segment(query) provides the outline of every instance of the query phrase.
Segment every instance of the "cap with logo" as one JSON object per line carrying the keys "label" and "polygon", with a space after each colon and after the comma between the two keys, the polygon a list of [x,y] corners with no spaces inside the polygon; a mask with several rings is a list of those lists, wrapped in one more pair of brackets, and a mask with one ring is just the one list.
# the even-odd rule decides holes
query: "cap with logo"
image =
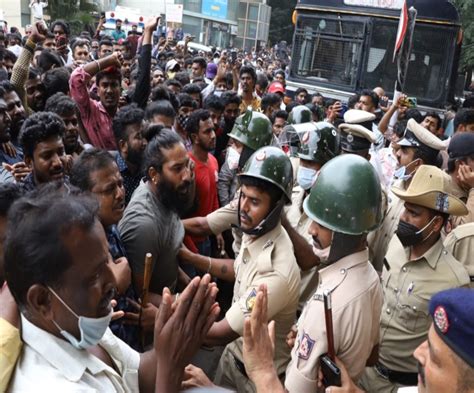
{"label": "cap with logo", "polygon": [[433,319],[433,325],[436,332],[443,342],[457,355],[472,368],[474,365],[474,324],[472,320],[474,313],[474,294],[472,290],[467,288],[456,288],[442,291],[434,295],[431,299],[429,307],[429,312]]}
{"label": "cap with logo", "polygon": [[446,147],[442,140],[437,137],[428,130],[419,124],[413,119],[409,119],[408,121],[406,130],[403,139],[396,143],[400,146],[404,146],[408,147],[419,148],[424,146],[428,148],[437,152],[441,150],[445,150]]}
{"label": "cap with logo", "polygon": [[344,115],[344,122],[338,126],[341,136],[341,150],[351,153],[355,153],[360,151],[369,150],[372,144],[376,142],[376,138],[372,128],[373,123],[376,118],[375,114],[362,110],[350,109]]}
{"label": "cap with logo", "polygon": [[422,165],[417,170],[409,186],[406,190],[396,187],[392,187],[392,192],[404,201],[444,213],[457,216],[462,216],[468,214],[468,210],[465,204],[458,198],[452,194],[452,182],[451,177],[435,166],[426,165]]}

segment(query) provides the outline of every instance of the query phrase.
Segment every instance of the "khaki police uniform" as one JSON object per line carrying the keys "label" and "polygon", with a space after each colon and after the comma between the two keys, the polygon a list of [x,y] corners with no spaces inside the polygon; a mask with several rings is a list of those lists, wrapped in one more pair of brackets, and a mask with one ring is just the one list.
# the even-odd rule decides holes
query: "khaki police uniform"
{"label": "khaki police uniform", "polygon": [[[275,358],[274,362],[278,375],[283,374],[290,358],[290,350],[284,340],[294,321],[298,302],[300,279],[299,272],[290,238],[282,226],[278,224],[273,230],[257,238],[244,234],[241,250],[233,265],[236,273],[233,302],[225,317],[232,330],[242,336],[245,317],[251,313],[259,285],[266,284],[268,291],[268,318],[275,321]],[[239,392],[255,392],[255,387],[247,378],[244,371],[242,350],[243,340],[239,338],[226,346],[221,358],[216,375],[215,381],[218,385],[235,389]]]}
{"label": "khaki police uniform", "polygon": [[[410,259],[410,248],[404,248],[396,235],[390,243],[386,259],[389,268],[384,268],[382,279],[384,290],[384,300],[380,325],[380,335],[379,364],[372,368],[368,368],[360,382],[361,386],[369,392],[396,392],[398,388],[404,385],[412,385],[413,382],[404,384],[392,382],[386,378],[387,370],[394,371],[395,379],[410,377],[416,382],[417,363],[413,355],[414,350],[426,339],[431,322],[428,307],[431,296],[442,290],[468,285],[469,277],[464,267],[444,248],[441,238],[421,257],[414,259]],[[402,375],[395,375],[397,372]]]}
{"label": "khaki police uniform", "polygon": [[464,265],[470,277],[470,287],[474,290],[474,223],[467,223],[469,224],[464,224],[457,227],[450,233],[444,241],[444,246],[454,257]]}
{"label": "khaki police uniform", "polygon": [[379,341],[379,324],[381,308],[383,300],[382,290],[379,277],[375,270],[368,261],[368,249],[347,256],[319,271],[319,280],[317,290],[305,307],[298,323],[298,331],[295,345],[291,354],[291,361],[287,369],[285,384],[286,389],[291,393],[313,393],[317,391],[319,357],[328,351],[327,343],[323,297],[324,290],[330,290],[332,295],[332,308],[335,352],[347,367],[351,378],[358,380],[373,349]]}
{"label": "khaki police uniform", "polygon": [[[300,186],[294,186],[292,193],[292,204],[288,207],[287,207],[285,212],[289,223],[297,232],[300,235],[312,245],[312,237],[309,233],[309,228],[312,222],[312,221],[305,213],[303,209],[303,202],[307,194]],[[300,294],[298,307],[298,311],[302,312],[304,306],[316,289],[318,285],[318,270],[320,267],[316,266],[311,269],[306,271],[300,271],[301,277]]]}
{"label": "khaki police uniform", "polygon": [[467,191],[461,188],[456,182],[452,181],[452,194],[462,200],[466,205],[468,210],[468,214],[463,216],[451,216],[449,224],[450,228],[449,227],[450,231],[461,225],[474,222],[474,189]]}

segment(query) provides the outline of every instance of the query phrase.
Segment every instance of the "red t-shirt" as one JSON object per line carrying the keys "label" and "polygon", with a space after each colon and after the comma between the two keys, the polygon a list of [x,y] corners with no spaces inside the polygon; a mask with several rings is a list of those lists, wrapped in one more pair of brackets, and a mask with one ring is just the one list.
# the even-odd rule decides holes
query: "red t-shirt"
{"label": "red t-shirt", "polygon": [[[218,163],[216,159],[212,154],[208,153],[208,159],[207,163],[203,163],[193,156],[192,152],[187,152],[195,164],[195,174],[196,188],[199,204],[196,212],[193,216],[198,217],[204,217],[219,208],[217,191],[218,171]],[[192,237],[196,241],[201,241],[205,238],[200,238]]]}

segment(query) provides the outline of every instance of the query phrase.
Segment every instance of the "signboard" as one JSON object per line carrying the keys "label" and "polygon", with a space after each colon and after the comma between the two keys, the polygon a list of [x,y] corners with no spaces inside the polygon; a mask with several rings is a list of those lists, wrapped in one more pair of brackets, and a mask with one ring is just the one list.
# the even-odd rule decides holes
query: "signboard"
{"label": "signboard", "polygon": [[378,8],[401,9],[404,3],[404,0],[344,0],[344,5],[357,6],[374,7]]}
{"label": "signboard", "polygon": [[169,23],[177,23],[181,24],[182,23],[183,15],[183,5],[181,4],[166,4],[166,22]]}
{"label": "signboard", "polygon": [[227,18],[227,8],[228,0],[202,0],[202,14],[212,17],[216,18],[225,19]]}

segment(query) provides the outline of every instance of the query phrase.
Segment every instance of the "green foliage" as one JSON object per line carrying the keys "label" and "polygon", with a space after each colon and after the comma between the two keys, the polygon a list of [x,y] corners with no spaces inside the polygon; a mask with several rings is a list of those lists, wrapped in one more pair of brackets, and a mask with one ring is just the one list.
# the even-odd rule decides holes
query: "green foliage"
{"label": "green foliage", "polygon": [[271,17],[269,33],[269,39],[272,44],[278,43],[279,41],[284,40],[291,44],[292,40],[294,27],[291,20],[293,11],[296,5],[296,0],[269,0],[268,3],[272,8],[272,12]]}
{"label": "green foliage", "polygon": [[85,0],[71,1],[73,0],[49,0],[49,5],[47,9],[51,17],[51,21],[58,19],[62,19],[68,22],[71,29],[71,33],[76,35],[80,33],[81,31],[90,29],[95,30],[95,25],[97,22],[97,12],[98,10],[96,5]]}
{"label": "green foliage", "polygon": [[461,16],[464,34],[463,41],[463,47],[462,52],[461,65],[464,70],[472,70],[474,67],[474,6],[474,0],[455,0],[454,3],[458,8],[460,12]]}

